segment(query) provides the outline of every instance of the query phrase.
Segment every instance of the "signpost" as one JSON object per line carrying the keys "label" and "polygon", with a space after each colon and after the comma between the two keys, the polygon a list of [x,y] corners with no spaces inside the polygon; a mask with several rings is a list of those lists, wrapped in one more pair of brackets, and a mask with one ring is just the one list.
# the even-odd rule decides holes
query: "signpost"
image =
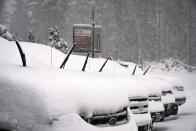
{"label": "signpost", "polygon": [[[90,52],[92,53],[92,57],[94,56],[95,58],[95,53],[100,53],[101,51],[101,30],[102,26],[98,25],[97,24],[94,28],[94,32],[92,26],[93,25],[87,24],[74,24],[73,27],[73,43],[76,43],[76,47],[74,48],[74,52]],[[94,39],[93,36],[93,31],[94,33]],[[94,44],[93,42],[94,40]]]}
{"label": "signpost", "polygon": [[95,53],[100,53],[101,51],[101,32],[102,26],[98,25],[95,25],[94,12],[94,7],[92,11],[92,17],[91,15],[92,20],[92,24],[74,24],[73,27],[73,43],[76,43],[76,45],[74,49],[74,52],[91,52],[93,58],[95,57]]}
{"label": "signpost", "polygon": [[94,9],[96,8],[93,8],[92,12],[92,16],[91,16],[93,21],[92,22],[92,49],[91,50],[92,54],[92,58],[94,58],[95,54],[94,49],[94,34],[95,26],[94,13]]}

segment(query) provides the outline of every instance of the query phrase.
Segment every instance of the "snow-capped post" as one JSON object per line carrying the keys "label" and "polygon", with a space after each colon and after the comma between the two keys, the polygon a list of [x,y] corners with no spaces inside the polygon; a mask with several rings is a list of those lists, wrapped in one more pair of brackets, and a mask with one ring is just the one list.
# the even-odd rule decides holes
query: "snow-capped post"
{"label": "snow-capped post", "polygon": [[61,64],[60,68],[64,68],[64,67],[66,63],[69,58],[69,57],[71,54],[73,50],[76,45],[76,43],[74,43],[72,47],[68,53],[62,64]]}
{"label": "snow-capped post", "polygon": [[137,67],[137,64],[136,64],[134,69],[132,73],[132,75],[134,75]]}
{"label": "snow-capped post", "polygon": [[86,66],[88,61],[89,53],[87,53],[86,59],[82,69],[82,71],[85,71]]}
{"label": "snow-capped post", "polygon": [[99,72],[103,72],[102,71],[106,64],[109,59],[112,60],[112,57],[108,57],[100,69]]}
{"label": "snow-capped post", "polygon": [[93,7],[91,17],[93,21],[92,22],[92,47],[91,45],[92,58],[96,57],[95,56],[94,45],[94,38],[95,28],[95,24],[94,13],[95,7]]}
{"label": "snow-capped post", "polygon": [[23,66],[26,67],[26,58],[24,53],[18,41],[17,40],[15,41],[20,54],[22,61]]}
{"label": "snow-capped post", "polygon": [[51,41],[51,68],[52,66],[52,49],[53,43]]}
{"label": "snow-capped post", "polygon": [[144,75],[147,73],[150,68],[150,65],[143,74]]}

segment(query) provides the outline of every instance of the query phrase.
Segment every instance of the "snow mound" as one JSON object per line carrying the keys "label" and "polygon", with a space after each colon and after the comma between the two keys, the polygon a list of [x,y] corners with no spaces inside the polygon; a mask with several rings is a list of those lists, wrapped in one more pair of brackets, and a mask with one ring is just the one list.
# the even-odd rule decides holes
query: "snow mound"
{"label": "snow mound", "polygon": [[1,128],[13,130],[22,131],[33,130],[35,125],[38,123],[42,124],[46,124],[49,120],[49,116],[48,116],[46,108],[41,98],[36,92],[35,90],[28,85],[23,83],[22,81],[13,80],[13,79],[7,76],[7,77],[1,73],[0,78],[0,122]]}
{"label": "snow mound", "polygon": [[[27,62],[27,67],[23,67],[17,47],[15,42],[10,42],[1,38],[0,39],[0,87],[0,124],[6,122],[3,125],[14,130],[23,131],[30,130],[34,130],[34,126],[38,124],[48,124],[53,119],[57,119],[72,113],[83,114],[90,117],[94,114],[114,113],[128,106],[128,95],[123,91],[119,90],[119,85],[110,81],[109,79],[105,79],[92,73],[88,72],[64,70],[50,67],[48,65],[50,61],[44,61],[45,57],[48,57],[49,47],[43,45],[39,45],[28,43],[22,43],[21,45],[26,56]],[[54,54],[59,55],[63,60],[65,56],[60,52],[54,49]],[[58,61],[55,58],[54,61]],[[75,65],[77,69],[78,65]]]}
{"label": "snow mound", "polygon": [[166,59],[161,62],[162,63],[153,62],[149,63],[151,66],[151,71],[159,71],[157,70],[164,71],[177,71],[184,72],[189,71],[187,72],[192,72],[196,70],[196,67],[192,66],[189,65],[181,61],[176,59],[170,58],[171,59]]}

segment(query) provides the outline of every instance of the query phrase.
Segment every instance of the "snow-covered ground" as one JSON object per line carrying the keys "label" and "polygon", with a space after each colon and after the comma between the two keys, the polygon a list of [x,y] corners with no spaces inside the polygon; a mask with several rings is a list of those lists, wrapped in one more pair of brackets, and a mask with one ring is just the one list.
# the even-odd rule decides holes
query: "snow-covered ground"
{"label": "snow-covered ground", "polygon": [[179,107],[179,111],[178,115],[174,116],[169,116],[171,117],[166,118],[164,122],[160,122],[154,123],[154,126],[153,131],[191,131],[195,131],[196,129],[196,73],[194,72],[191,73],[187,72],[153,72],[153,74],[159,74],[169,76],[173,76],[178,78],[182,80],[187,98],[187,100],[185,104]]}

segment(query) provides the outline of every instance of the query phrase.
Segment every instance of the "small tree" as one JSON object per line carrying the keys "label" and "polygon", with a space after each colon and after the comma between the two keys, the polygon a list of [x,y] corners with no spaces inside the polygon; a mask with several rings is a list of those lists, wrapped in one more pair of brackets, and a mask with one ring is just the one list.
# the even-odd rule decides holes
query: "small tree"
{"label": "small tree", "polygon": [[36,42],[36,38],[34,33],[31,31],[27,32],[29,33],[28,36],[29,43],[30,42],[35,43]]}
{"label": "small tree", "polygon": [[64,53],[68,52],[67,51],[67,49],[68,47],[66,42],[62,37],[61,33],[59,32],[57,27],[53,27],[55,28],[49,28],[49,34],[50,32],[49,41],[51,42],[48,44],[63,52]]}

